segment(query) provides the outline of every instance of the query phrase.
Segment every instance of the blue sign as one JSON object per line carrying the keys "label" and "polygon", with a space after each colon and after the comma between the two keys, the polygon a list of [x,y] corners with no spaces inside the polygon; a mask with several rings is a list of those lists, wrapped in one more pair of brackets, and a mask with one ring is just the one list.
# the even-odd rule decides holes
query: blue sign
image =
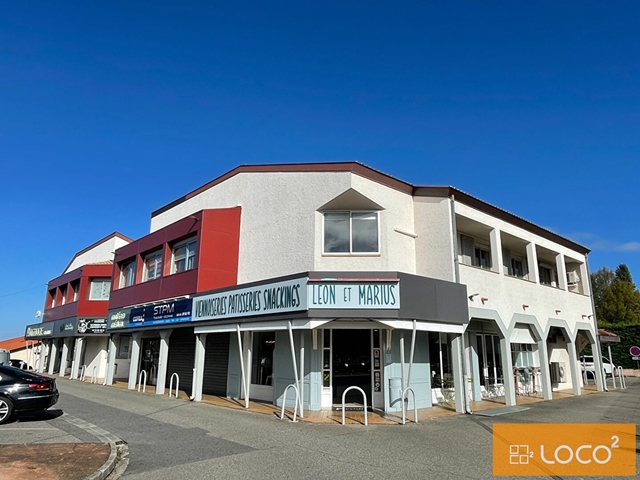
{"label": "blue sign", "polygon": [[128,327],[137,327],[187,322],[191,321],[192,299],[184,299],[136,308],[131,309]]}

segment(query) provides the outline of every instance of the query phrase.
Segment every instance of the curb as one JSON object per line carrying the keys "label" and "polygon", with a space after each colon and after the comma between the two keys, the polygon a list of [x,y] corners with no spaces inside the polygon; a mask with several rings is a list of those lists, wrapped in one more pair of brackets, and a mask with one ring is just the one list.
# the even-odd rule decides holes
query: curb
{"label": "curb", "polygon": [[[78,418],[64,413],[62,418],[71,424],[95,436],[102,442],[110,446],[110,454],[108,458],[100,468],[94,473],[86,478],[86,480],[103,480],[109,476],[114,470],[119,461],[128,456],[128,448],[126,442],[113,434],[95,425]],[[129,464],[127,460],[125,467]]]}

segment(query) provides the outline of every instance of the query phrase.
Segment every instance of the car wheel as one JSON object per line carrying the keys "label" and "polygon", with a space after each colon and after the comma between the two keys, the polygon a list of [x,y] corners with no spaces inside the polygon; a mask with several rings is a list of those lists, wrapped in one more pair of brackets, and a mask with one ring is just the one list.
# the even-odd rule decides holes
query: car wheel
{"label": "car wheel", "polygon": [[11,417],[13,413],[14,407],[13,402],[9,399],[4,397],[0,397],[0,425],[6,423]]}

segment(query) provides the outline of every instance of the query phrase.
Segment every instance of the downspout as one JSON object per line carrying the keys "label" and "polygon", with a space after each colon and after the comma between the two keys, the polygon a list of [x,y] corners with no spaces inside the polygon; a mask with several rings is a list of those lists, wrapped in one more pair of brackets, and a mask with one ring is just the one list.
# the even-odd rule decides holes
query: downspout
{"label": "downspout", "polygon": [[[455,210],[455,195],[452,193],[450,197],[452,234],[452,239],[454,262],[454,268],[455,282],[460,284],[460,276],[458,256],[457,235],[457,228]],[[463,405],[465,413],[471,414],[472,412],[468,398],[467,386],[469,374],[468,372],[469,368],[466,359],[465,350],[464,331],[460,336],[460,346],[461,364],[463,368],[463,393],[462,397],[464,405]]]}
{"label": "downspout", "polygon": [[[602,351],[598,334],[598,325],[597,326],[596,309],[595,309],[594,297],[593,297],[593,287],[591,283],[591,276],[588,262],[588,254],[585,254],[585,264],[588,278],[584,280],[589,282],[589,295],[591,301],[597,353],[594,355],[594,369],[596,364],[595,363],[596,358],[600,360],[599,362],[602,365]],[[603,382],[603,391],[608,392],[609,391],[606,383],[606,374],[603,367],[603,370],[601,377]],[[613,366],[613,362],[610,357],[609,360]],[[597,377],[594,372],[594,377]],[[598,357],[595,357],[596,354]]]}

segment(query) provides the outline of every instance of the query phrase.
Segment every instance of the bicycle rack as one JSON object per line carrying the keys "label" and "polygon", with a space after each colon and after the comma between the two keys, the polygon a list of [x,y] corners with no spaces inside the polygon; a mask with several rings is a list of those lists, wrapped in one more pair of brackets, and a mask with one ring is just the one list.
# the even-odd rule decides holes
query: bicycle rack
{"label": "bicycle rack", "polygon": [[286,398],[289,388],[293,388],[295,392],[295,404],[294,409],[293,418],[292,422],[297,422],[296,418],[298,405],[299,401],[299,391],[298,387],[294,384],[289,384],[285,389],[284,393],[280,419],[282,420],[284,417],[285,408],[286,404]]}
{"label": "bicycle rack", "polygon": [[[626,379],[623,371],[623,367],[622,366],[618,366],[615,370],[617,370],[620,383],[620,388],[622,389],[626,389]],[[616,372],[613,372],[612,376],[614,376]]]}
{"label": "bicycle rack", "polygon": [[93,384],[97,383],[96,375],[97,373],[97,366],[94,366],[92,370],[92,378],[91,383]]}
{"label": "bicycle rack", "polygon": [[346,389],[343,393],[342,398],[342,425],[345,425],[345,400],[347,392],[354,389],[359,391],[362,393],[364,402],[364,412],[365,426],[369,425],[368,424],[367,413],[367,398],[365,392],[359,387],[355,386],[351,386]]}
{"label": "bicycle rack", "polygon": [[[137,391],[140,392],[141,386],[143,385],[142,393],[146,393],[147,374],[146,370],[141,370],[139,374],[139,378],[138,387]],[[142,383],[142,379],[144,375],[144,384]]]}
{"label": "bicycle rack", "polygon": [[81,370],[80,377],[80,381],[84,382],[85,381],[86,373],[86,365],[82,365]]}
{"label": "bicycle rack", "polygon": [[412,388],[408,387],[403,390],[402,397],[402,424],[405,425],[406,423],[406,409],[405,398],[410,391],[413,396],[414,408],[414,423],[418,423],[417,406],[415,393]]}
{"label": "bicycle rack", "polygon": [[179,376],[178,374],[174,372],[171,377],[170,382],[169,392],[168,396],[171,397],[172,393],[173,382],[174,376],[176,379],[175,399],[176,398],[178,398],[179,384]]}

